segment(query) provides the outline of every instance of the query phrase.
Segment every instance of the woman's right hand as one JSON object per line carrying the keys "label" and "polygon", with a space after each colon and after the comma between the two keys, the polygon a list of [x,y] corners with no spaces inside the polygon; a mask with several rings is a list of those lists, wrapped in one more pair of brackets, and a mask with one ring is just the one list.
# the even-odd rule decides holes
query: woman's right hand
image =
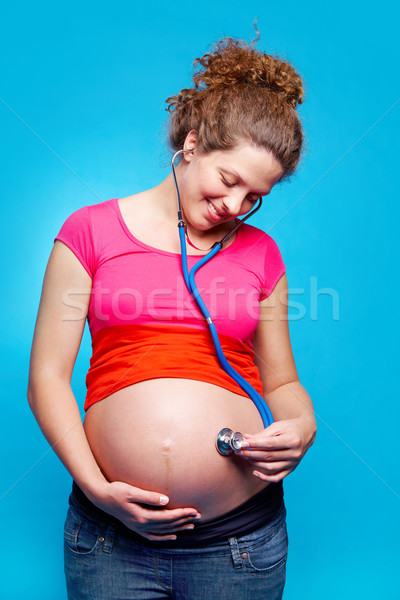
{"label": "woman's right hand", "polygon": [[87,494],[90,500],[98,507],[119,520],[127,527],[147,539],[153,541],[175,540],[179,531],[195,528],[193,521],[198,521],[202,515],[194,508],[178,508],[174,509],[160,508],[167,505],[169,501],[168,497],[156,492],[146,491],[123,482],[106,482],[100,492],[98,489],[95,494]]}

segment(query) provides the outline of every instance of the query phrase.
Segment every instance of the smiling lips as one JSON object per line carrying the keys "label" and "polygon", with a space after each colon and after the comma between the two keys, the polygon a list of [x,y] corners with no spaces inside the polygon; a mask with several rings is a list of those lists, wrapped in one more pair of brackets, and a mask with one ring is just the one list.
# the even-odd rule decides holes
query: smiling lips
{"label": "smiling lips", "polygon": [[207,199],[207,203],[210,211],[217,216],[221,217],[225,217],[229,215],[228,214],[227,212],[218,212],[215,206]]}

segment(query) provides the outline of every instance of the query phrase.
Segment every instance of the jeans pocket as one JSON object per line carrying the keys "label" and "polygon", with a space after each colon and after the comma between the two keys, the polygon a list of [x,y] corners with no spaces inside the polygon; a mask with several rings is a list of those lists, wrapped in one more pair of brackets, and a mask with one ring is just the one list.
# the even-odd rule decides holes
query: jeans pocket
{"label": "jeans pocket", "polygon": [[271,576],[284,569],[286,564],[288,551],[288,540],[286,522],[284,519],[280,526],[272,537],[266,537],[258,543],[255,541],[253,545],[248,546],[242,554],[243,562],[247,571],[252,574],[267,577]]}
{"label": "jeans pocket", "polygon": [[105,533],[100,530],[96,525],[88,521],[81,515],[69,507],[64,527],[64,548],[77,558],[94,557],[102,548],[103,543],[105,539]]}

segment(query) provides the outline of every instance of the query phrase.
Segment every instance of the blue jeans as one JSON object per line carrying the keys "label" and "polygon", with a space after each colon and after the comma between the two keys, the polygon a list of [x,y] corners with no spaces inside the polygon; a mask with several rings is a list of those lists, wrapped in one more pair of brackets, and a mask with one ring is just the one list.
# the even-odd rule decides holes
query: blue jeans
{"label": "blue jeans", "polygon": [[268,524],[249,534],[239,537],[231,537],[224,541],[193,548],[153,547],[147,543],[142,544],[135,541],[112,521],[100,519],[86,507],[71,505],[66,516],[64,538],[65,573],[69,600],[156,600],[163,599],[186,600],[231,600],[235,598],[242,600],[280,600],[283,594],[288,546],[285,505],[283,503],[277,514]]}

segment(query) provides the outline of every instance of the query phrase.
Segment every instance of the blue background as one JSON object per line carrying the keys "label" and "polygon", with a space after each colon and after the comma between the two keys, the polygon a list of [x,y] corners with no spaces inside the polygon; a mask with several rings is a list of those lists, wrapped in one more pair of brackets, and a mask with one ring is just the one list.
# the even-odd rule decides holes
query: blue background
{"label": "blue background", "polygon": [[[300,111],[307,137],[307,149],[296,177],[275,189],[252,222],[270,233],[280,246],[286,265],[293,300],[301,305],[291,309],[291,336],[300,378],[314,401],[319,429],[316,442],[296,472],[285,480],[290,545],[285,600],[400,598],[398,581],[400,481],[398,462],[399,393],[397,376],[398,344],[397,224],[399,216],[397,187],[400,98],[398,19],[394,2],[284,2],[244,1],[188,3],[139,3],[116,0],[112,2],[19,2],[2,7],[0,18],[1,237],[3,244],[1,378],[2,423],[0,508],[2,529],[1,558],[1,586],[6,600],[65,599],[61,542],[70,478],[41,434],[26,401],[29,354],[44,272],[54,239],[66,217],[80,206],[131,194],[157,184],[168,172],[169,155],[165,141],[165,98],[190,84],[192,60],[225,34],[252,40],[252,21],[257,14],[262,37],[258,47],[291,60],[306,80],[306,100]],[[85,393],[84,380],[90,356],[90,338],[86,330],[73,378],[73,389],[82,407]]]}

